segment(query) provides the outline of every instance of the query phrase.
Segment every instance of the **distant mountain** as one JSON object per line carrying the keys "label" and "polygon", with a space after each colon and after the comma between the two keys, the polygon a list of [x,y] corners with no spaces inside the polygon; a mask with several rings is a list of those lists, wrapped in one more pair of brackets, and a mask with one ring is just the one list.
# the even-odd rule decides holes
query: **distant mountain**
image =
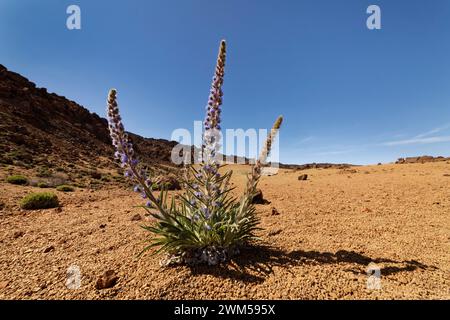
{"label": "distant mountain", "polygon": [[436,156],[438,157],[429,156],[425,155],[423,156],[413,157],[399,158],[396,162],[396,164],[400,164],[417,163],[436,162],[443,161],[450,161],[450,157]]}
{"label": "distant mountain", "polygon": [[321,163],[310,163],[308,164],[300,164],[302,165],[296,164],[280,164],[280,168],[289,169],[300,170],[313,169],[320,168],[325,169],[332,168],[339,169],[343,169],[351,167],[356,165],[349,164],[345,164]]}

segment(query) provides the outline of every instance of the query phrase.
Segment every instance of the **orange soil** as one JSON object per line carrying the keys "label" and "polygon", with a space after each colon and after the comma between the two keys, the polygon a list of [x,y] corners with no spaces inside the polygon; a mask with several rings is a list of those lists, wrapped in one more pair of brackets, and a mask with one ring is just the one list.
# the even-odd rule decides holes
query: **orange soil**
{"label": "orange soil", "polygon": [[[354,170],[314,169],[298,172],[281,169],[277,176],[263,177],[260,186],[270,205],[256,205],[262,220],[261,242],[259,246],[245,249],[228,266],[212,267],[159,267],[160,256],[147,255],[139,259],[134,258],[142,250],[147,234],[139,225],[149,222],[142,209],[132,207],[142,202],[138,194],[119,189],[94,191],[79,189],[73,193],[57,192],[63,206],[61,212],[55,209],[32,211],[22,211],[17,205],[21,198],[31,191],[43,191],[39,188],[15,186],[0,182],[0,201],[6,205],[0,212],[0,299],[286,299],[450,299],[450,175],[450,165],[444,162],[420,164],[390,165],[358,167]],[[76,290],[68,289],[65,285],[67,268],[72,265],[78,265],[82,274],[82,287]],[[372,262],[381,268],[381,290],[368,290],[366,268]],[[99,276],[109,269],[114,270],[120,279],[112,289],[96,290],[95,284]],[[235,172],[233,180],[237,186],[236,195],[243,187],[248,166],[231,166]],[[308,181],[297,181],[298,174],[309,174]],[[131,221],[137,213],[141,213],[142,221]],[[280,215],[272,215],[272,206],[279,211]],[[6,176],[6,170],[0,169],[2,179]]]}

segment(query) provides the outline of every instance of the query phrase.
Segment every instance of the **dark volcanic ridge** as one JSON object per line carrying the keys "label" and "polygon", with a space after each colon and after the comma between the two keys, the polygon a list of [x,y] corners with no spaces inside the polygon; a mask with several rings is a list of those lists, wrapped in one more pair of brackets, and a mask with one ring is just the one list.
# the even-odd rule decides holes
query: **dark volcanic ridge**
{"label": "dark volcanic ridge", "polygon": [[[112,157],[114,152],[109,135],[107,124],[107,120],[88,110],[75,102],[54,93],[48,93],[46,88],[38,88],[35,84],[19,74],[7,70],[4,66],[0,64],[0,162],[25,167],[45,166],[50,167],[72,165],[70,166],[117,168]],[[145,163],[162,170],[169,170],[175,167],[170,160],[171,149],[178,143],[162,139],[144,138],[138,135],[130,133],[130,137],[141,160]]]}

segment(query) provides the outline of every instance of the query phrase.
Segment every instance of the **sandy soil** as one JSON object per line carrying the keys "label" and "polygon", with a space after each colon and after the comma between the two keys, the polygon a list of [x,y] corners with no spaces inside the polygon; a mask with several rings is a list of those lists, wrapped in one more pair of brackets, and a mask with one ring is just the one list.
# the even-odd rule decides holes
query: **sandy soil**
{"label": "sandy soil", "polygon": [[[335,169],[296,171],[282,170],[276,176],[264,177],[260,185],[265,197],[272,204],[256,206],[262,220],[261,244],[257,247],[245,249],[230,265],[218,267],[177,267],[163,268],[159,266],[160,256],[135,257],[143,247],[146,233],[139,225],[149,222],[140,209],[132,207],[141,202],[139,196],[128,191],[117,189],[94,191],[79,189],[74,193],[58,193],[63,206],[61,213],[56,209],[32,211],[21,211],[16,204],[25,194],[39,189],[0,183],[0,201],[6,204],[0,211],[0,299],[248,299],[260,298],[273,299],[450,299],[450,175],[450,164],[440,163],[369,166],[343,170]],[[368,290],[366,268],[372,261],[381,269],[381,290]],[[100,275],[111,268],[118,274],[118,283],[111,289],[96,290],[95,284]],[[71,264],[79,266],[82,276],[81,288],[74,290],[66,288],[66,271]],[[238,187],[237,192],[242,188],[247,167],[234,166],[234,181]],[[309,174],[308,181],[297,181],[298,174]],[[142,216],[142,221],[131,221],[138,212]],[[272,215],[272,207],[276,208],[280,215]]]}

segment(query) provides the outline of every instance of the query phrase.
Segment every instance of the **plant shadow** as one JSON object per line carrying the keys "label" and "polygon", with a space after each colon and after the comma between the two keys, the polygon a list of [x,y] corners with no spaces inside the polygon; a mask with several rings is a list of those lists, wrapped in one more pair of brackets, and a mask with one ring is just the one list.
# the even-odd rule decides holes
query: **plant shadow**
{"label": "plant shadow", "polygon": [[437,268],[425,265],[415,260],[400,261],[384,258],[373,258],[354,251],[340,250],[335,253],[327,252],[297,250],[289,252],[273,247],[262,245],[260,246],[251,246],[241,249],[241,253],[233,258],[229,263],[213,267],[205,266],[198,266],[190,267],[192,275],[201,275],[206,274],[221,278],[227,278],[247,283],[263,283],[267,277],[274,273],[273,268],[278,267],[288,270],[292,267],[303,265],[349,264],[356,268],[344,270],[357,274],[366,274],[368,265],[371,263],[387,265],[380,270],[382,275],[389,275],[401,272],[410,272],[419,269],[425,270]]}

